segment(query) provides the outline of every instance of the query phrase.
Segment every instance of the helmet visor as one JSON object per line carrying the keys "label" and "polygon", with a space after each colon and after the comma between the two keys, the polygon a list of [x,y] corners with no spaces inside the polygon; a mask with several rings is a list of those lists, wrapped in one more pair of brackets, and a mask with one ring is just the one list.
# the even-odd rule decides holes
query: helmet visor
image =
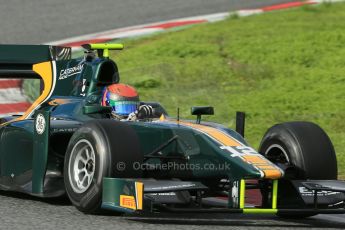
{"label": "helmet visor", "polygon": [[119,115],[124,116],[128,115],[131,113],[136,111],[138,106],[139,106],[139,102],[135,101],[113,101],[111,100],[109,104],[112,108],[115,113]]}

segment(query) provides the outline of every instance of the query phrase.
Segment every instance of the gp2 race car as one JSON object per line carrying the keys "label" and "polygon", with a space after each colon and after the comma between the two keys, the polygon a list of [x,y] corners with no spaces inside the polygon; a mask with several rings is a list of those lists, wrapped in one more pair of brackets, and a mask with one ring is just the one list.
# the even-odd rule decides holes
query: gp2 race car
{"label": "gp2 race car", "polygon": [[[67,194],[73,205],[82,212],[95,213],[108,209],[124,213],[163,212],[192,212],[259,213],[298,217],[315,215],[321,213],[344,213],[345,182],[337,180],[337,165],[335,152],[329,137],[318,125],[308,122],[289,122],[275,125],[265,133],[258,152],[248,145],[244,138],[244,113],[238,113],[236,131],[215,123],[201,121],[201,115],[213,115],[213,107],[192,107],[192,114],[197,116],[196,122],[169,117],[164,108],[158,102],[145,102],[154,108],[153,116],[137,121],[118,121],[111,118],[111,107],[100,105],[103,87],[120,82],[117,64],[109,58],[109,50],[123,50],[122,44],[88,44],[83,46],[86,50],[84,58],[71,59],[71,48],[42,45],[0,45],[0,78],[41,78],[41,94],[24,114],[0,118],[0,189],[25,193],[40,197],[57,197]],[[248,189],[258,193],[259,201],[255,206],[249,202]]]}

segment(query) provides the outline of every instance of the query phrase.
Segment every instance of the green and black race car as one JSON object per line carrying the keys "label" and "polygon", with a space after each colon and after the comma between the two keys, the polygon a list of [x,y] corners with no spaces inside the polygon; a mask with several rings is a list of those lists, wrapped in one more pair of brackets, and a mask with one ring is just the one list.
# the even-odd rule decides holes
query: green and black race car
{"label": "green and black race car", "polygon": [[[259,152],[249,146],[243,137],[244,113],[238,113],[236,131],[215,123],[201,121],[201,116],[213,114],[213,107],[192,107],[192,114],[197,116],[196,122],[171,118],[158,102],[145,102],[154,109],[153,115],[137,121],[119,121],[111,118],[111,107],[100,105],[103,88],[120,81],[117,64],[109,58],[109,50],[123,49],[121,44],[91,44],[83,46],[87,51],[84,57],[71,59],[71,48],[41,45],[0,45],[0,78],[41,78],[42,86],[41,94],[24,115],[4,117],[0,119],[0,189],[25,193],[41,197],[57,197],[67,194],[74,206],[86,213],[96,213],[104,209],[127,213],[156,212],[211,212],[276,214],[282,216],[307,216],[323,213],[344,213],[345,182],[337,180],[337,165],[335,151],[327,134],[318,125],[308,122],[289,122],[275,125],[269,129],[263,137]],[[247,190],[256,190],[260,197],[259,204],[253,205],[247,202]]]}

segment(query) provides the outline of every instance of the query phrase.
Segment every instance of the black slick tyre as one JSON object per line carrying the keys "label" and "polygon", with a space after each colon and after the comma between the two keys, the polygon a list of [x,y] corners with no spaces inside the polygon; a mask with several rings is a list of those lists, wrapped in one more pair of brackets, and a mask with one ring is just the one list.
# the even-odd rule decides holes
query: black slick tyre
{"label": "black slick tyre", "polygon": [[262,140],[260,145],[259,152],[264,155],[274,163],[287,164],[294,167],[297,171],[294,179],[332,180],[337,179],[337,163],[335,151],[330,139],[326,133],[316,124],[309,122],[288,122],[273,126],[267,131]]}
{"label": "black slick tyre", "polygon": [[[333,180],[337,179],[337,163],[335,151],[330,139],[323,129],[314,123],[308,122],[288,122],[286,123],[278,124],[268,129],[263,138],[260,145],[259,152],[271,161],[285,170],[285,178],[288,180],[304,180],[308,179],[319,180]],[[305,213],[301,213],[297,214],[278,214],[278,216],[286,218],[302,218],[312,216],[315,214]]]}
{"label": "black slick tyre", "polygon": [[[140,151],[139,140],[134,130],[127,123],[111,120],[96,120],[86,123],[74,133],[70,140],[65,157],[64,168],[64,181],[67,194],[72,203],[76,208],[85,213],[97,213],[101,211],[102,193],[102,181],[104,177],[129,178],[137,178],[141,177],[141,170],[133,170],[133,162],[143,162],[143,157]],[[122,167],[117,167],[120,163]]]}

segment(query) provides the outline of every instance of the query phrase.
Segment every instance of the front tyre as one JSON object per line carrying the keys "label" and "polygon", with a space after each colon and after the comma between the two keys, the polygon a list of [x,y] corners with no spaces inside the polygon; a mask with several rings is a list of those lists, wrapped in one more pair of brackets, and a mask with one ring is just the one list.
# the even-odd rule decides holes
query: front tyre
{"label": "front tyre", "polygon": [[325,132],[316,124],[309,122],[285,122],[287,123],[278,124],[272,127],[267,131],[262,140],[260,145],[259,152],[274,163],[282,165],[286,167],[293,167],[295,170],[295,174],[292,179],[296,179],[333,180],[337,179],[337,163],[335,151],[330,139]]}
{"label": "front tyre", "polygon": [[[319,180],[333,180],[337,179],[337,162],[334,148],[327,134],[316,124],[309,122],[288,122],[286,123],[278,124],[272,127],[267,131],[262,140],[258,151],[271,161],[285,170],[285,178],[289,180],[304,180],[308,179]],[[296,199],[295,197],[289,198],[290,194],[287,186],[286,188],[279,191],[281,199],[284,200],[291,205]],[[291,218],[302,218],[312,216],[315,214],[305,213],[303,214],[279,214],[280,217]]]}
{"label": "front tyre", "polygon": [[[140,150],[138,137],[133,129],[127,123],[111,120],[97,120],[86,123],[74,133],[70,140],[65,157],[64,170],[64,180],[67,193],[73,205],[82,212],[89,213],[97,213],[101,211],[102,195],[102,182],[104,177],[129,178],[136,178],[141,177],[141,171],[133,169],[132,165],[135,161],[141,163],[143,160]],[[126,168],[116,168],[119,162]]]}

